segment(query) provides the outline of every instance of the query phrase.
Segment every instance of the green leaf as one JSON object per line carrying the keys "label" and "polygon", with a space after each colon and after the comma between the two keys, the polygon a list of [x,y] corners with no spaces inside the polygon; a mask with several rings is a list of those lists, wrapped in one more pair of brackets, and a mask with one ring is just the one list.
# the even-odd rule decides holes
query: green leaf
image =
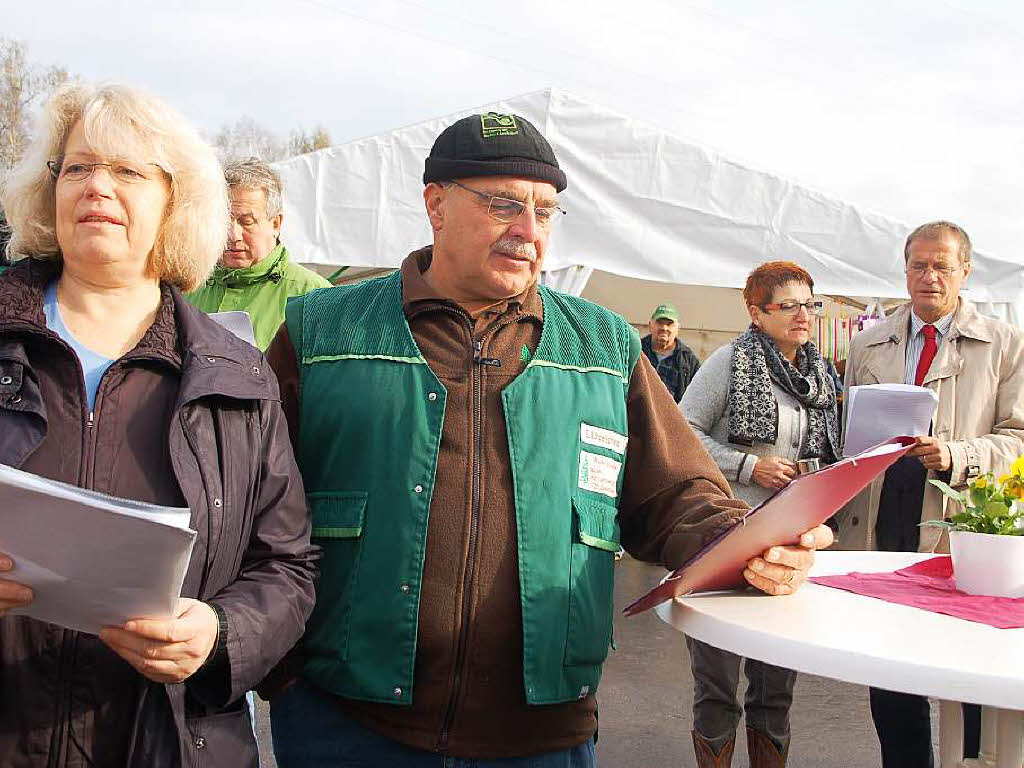
{"label": "green leaf", "polygon": [[1012,535],[1017,536],[1024,535],[1024,529],[1018,527],[1018,523],[1024,516],[1022,513],[1014,513],[1006,517],[1001,535]]}
{"label": "green leaf", "polygon": [[966,505],[966,496],[961,492],[954,489],[944,482],[936,479],[930,479],[929,482],[939,489],[947,497],[956,501],[963,505]]}
{"label": "green leaf", "polygon": [[1016,528],[1013,520],[1005,520],[999,525],[998,535],[1015,535]]}
{"label": "green leaf", "polygon": [[975,487],[972,485],[968,492],[971,506],[981,508],[985,506],[989,498],[989,489],[984,487],[984,489]]}
{"label": "green leaf", "polygon": [[983,508],[984,515],[990,519],[994,519],[1005,515],[1007,507],[1000,501],[987,501]]}
{"label": "green leaf", "polygon": [[942,528],[948,530],[952,530],[957,528],[957,526],[954,522],[946,520],[930,520],[919,523],[919,527],[929,527]]}

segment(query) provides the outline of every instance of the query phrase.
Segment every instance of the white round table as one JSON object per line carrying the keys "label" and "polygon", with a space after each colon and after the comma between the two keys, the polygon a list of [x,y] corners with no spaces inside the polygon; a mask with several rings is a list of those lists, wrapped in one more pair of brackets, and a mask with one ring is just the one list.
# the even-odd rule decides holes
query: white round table
{"label": "white round table", "polygon": [[[977,765],[995,765],[1001,768],[1022,768],[1022,712],[1024,708],[1024,629],[1003,630],[807,582],[794,596],[768,597],[752,590],[705,593],[678,598],[655,608],[660,617],[679,631],[719,648],[790,669],[849,682],[934,697],[940,699],[940,765],[949,768],[963,764],[961,701],[997,708],[984,714],[982,755]],[[903,553],[826,551],[817,553],[812,575],[832,575],[853,572],[882,572],[900,569],[932,555]]]}

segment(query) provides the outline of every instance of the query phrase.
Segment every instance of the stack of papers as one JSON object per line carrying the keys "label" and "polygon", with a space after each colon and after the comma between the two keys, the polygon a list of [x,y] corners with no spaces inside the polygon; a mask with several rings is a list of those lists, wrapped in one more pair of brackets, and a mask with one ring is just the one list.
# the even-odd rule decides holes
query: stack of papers
{"label": "stack of papers", "polygon": [[190,529],[190,511],[186,508],[173,508],[127,500],[53,481],[0,464],[0,551],[13,561],[14,569],[0,577],[32,587],[36,597],[31,604],[9,612],[93,634],[105,625],[117,626],[132,618],[165,618],[173,616],[197,533]]}
{"label": "stack of papers", "polygon": [[938,400],[937,395],[928,388],[905,384],[890,383],[850,387],[846,394],[847,399],[844,456],[854,456],[874,446],[900,435],[923,436],[930,434],[930,427]]}
{"label": "stack of papers", "polygon": [[244,341],[255,347],[256,343],[255,335],[250,315],[244,311],[237,311],[212,312],[208,316],[217,323]]}

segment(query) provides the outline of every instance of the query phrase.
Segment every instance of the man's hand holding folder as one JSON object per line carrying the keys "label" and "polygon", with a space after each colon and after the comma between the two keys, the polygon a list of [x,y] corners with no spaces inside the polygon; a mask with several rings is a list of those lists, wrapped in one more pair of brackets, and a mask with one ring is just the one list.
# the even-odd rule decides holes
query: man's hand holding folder
{"label": "man's hand holding folder", "polygon": [[819,525],[801,535],[798,545],[772,546],[759,556],[748,561],[742,575],[749,584],[767,594],[776,596],[792,594],[804,583],[814,562],[814,550],[827,548],[833,541],[833,532],[827,525]]}

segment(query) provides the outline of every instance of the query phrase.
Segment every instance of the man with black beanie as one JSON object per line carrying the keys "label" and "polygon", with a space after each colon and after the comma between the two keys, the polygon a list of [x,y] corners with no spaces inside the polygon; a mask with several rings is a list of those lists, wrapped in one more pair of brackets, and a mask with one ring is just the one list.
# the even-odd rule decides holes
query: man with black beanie
{"label": "man with black beanie", "polygon": [[[313,535],[324,550],[316,607],[300,650],[301,676],[272,699],[274,745],[279,768],[370,765],[412,767],[441,765],[515,768],[594,765],[595,694],[611,638],[614,556],[621,543],[634,556],[676,568],[744,511],[648,362],[630,325],[606,309],[538,285],[551,233],[564,214],[557,196],[567,181],[548,142],[521,116],[490,113],[463,118],[440,133],[425,163],[423,196],[434,244],[412,253],[390,277],[321,290],[292,301],[268,357],[277,374],[313,516]],[[816,547],[832,542],[829,529],[805,533],[802,546],[777,546],[778,561],[752,560],[751,583],[771,594],[790,594],[804,580]]]}

